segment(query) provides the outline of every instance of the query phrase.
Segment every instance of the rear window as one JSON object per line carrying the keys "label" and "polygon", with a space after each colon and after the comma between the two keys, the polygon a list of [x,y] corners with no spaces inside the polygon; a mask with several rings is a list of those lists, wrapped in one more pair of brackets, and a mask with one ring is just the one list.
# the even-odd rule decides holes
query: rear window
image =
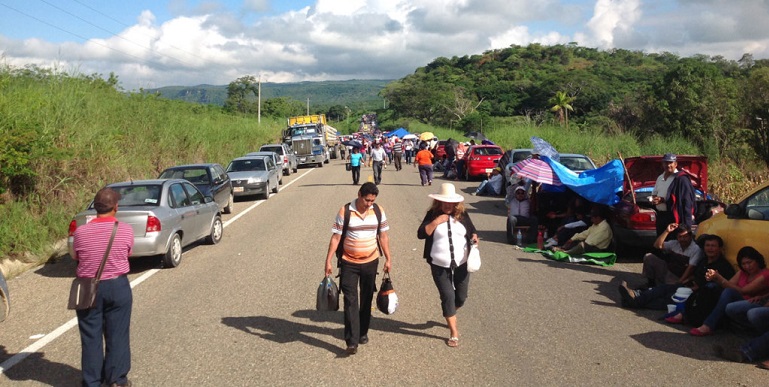
{"label": "rear window", "polygon": [[502,155],[503,153],[502,149],[500,148],[494,148],[488,147],[490,148],[483,147],[485,148],[477,148],[474,150],[474,154],[479,155]]}
{"label": "rear window", "polygon": [[210,184],[207,171],[203,168],[194,168],[192,169],[170,169],[163,172],[159,177],[161,179],[167,179],[176,178],[185,179],[195,184]]}
{"label": "rear window", "polygon": [[585,158],[565,158],[561,157],[560,163],[566,167],[572,170],[577,170],[582,171],[594,169],[594,166],[590,162],[590,161]]}
{"label": "rear window", "polygon": [[248,159],[244,160],[235,160],[227,167],[227,172],[232,172],[255,171],[261,171],[266,170],[265,165],[264,159]]}
{"label": "rear window", "polygon": [[145,206],[155,206],[159,205],[162,189],[162,185],[133,185],[129,186],[110,187],[119,193],[121,197],[118,203],[118,207]]}
{"label": "rear window", "polygon": [[278,146],[263,146],[261,149],[260,147],[260,151],[263,151],[274,152],[278,154],[283,154],[283,150],[282,147]]}

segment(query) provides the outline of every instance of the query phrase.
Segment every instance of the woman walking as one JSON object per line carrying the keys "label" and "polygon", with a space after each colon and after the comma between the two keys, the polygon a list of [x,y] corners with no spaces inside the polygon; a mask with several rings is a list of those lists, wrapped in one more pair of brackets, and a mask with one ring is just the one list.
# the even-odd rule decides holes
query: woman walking
{"label": "woman walking", "polygon": [[426,185],[431,185],[433,177],[433,154],[427,148],[426,143],[420,143],[420,151],[416,155],[415,159],[415,163],[418,167],[422,186]]}
{"label": "woman walking", "polygon": [[360,170],[361,164],[363,160],[363,156],[360,152],[360,149],[357,147],[353,147],[352,152],[349,157],[352,175],[353,185],[358,185],[360,177]]}
{"label": "woman walking", "polygon": [[468,295],[469,275],[467,268],[467,257],[471,244],[477,244],[478,240],[476,230],[463,205],[464,197],[456,192],[454,185],[449,183],[443,183],[440,193],[427,195],[434,200],[418,230],[418,238],[426,240],[423,254],[430,266],[433,279],[440,295],[442,312],[450,331],[449,337],[446,342],[448,346],[456,348],[459,344],[459,334],[457,326],[457,310],[463,306]]}

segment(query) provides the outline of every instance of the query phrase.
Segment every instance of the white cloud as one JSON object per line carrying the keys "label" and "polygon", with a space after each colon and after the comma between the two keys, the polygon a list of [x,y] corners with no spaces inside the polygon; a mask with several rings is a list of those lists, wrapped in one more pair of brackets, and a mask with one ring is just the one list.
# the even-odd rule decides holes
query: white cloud
{"label": "white cloud", "polygon": [[605,48],[613,48],[616,34],[626,35],[631,31],[635,24],[641,17],[640,0],[597,0],[594,9],[594,14],[587,24],[588,29],[592,32],[592,38],[598,47]]}

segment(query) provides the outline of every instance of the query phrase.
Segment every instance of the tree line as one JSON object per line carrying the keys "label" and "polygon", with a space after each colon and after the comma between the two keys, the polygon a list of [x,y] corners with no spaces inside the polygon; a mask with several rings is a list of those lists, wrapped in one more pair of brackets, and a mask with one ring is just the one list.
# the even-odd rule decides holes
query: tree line
{"label": "tree line", "polygon": [[670,53],[646,53],[621,49],[601,50],[571,44],[547,46],[534,44],[487,51],[482,54],[448,58],[440,57],[406,77],[388,84],[381,93],[396,117],[411,117],[427,124],[474,130],[484,118],[519,116],[540,124],[553,118],[565,125],[598,127],[607,133],[629,133],[641,140],[650,136],[681,136],[690,140],[710,157],[727,157],[735,160],[759,158],[769,165],[769,101],[769,59],[755,60],[750,53],[735,61],[718,56],[697,55],[683,58]]}

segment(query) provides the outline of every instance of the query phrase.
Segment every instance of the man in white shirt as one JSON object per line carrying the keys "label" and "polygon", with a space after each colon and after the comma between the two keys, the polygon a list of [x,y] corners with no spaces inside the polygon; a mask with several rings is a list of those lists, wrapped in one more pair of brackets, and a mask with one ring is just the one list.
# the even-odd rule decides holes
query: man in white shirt
{"label": "man in white shirt", "polygon": [[[665,284],[687,283],[692,278],[695,268],[701,257],[701,251],[697,243],[693,243],[692,231],[672,222],[654,242],[655,253],[646,253],[643,259],[642,273],[649,281],[649,287]],[[676,233],[676,240],[665,241],[670,233]]]}
{"label": "man in white shirt", "polygon": [[502,192],[503,185],[505,181],[504,177],[501,173],[501,168],[495,167],[492,171],[492,173],[489,179],[482,182],[477,189],[472,195],[485,196],[500,196]]}
{"label": "man in white shirt", "polygon": [[374,179],[374,183],[378,185],[381,183],[381,175],[384,164],[387,160],[387,156],[385,151],[381,145],[379,140],[374,143],[374,147],[371,152],[371,157],[369,163],[369,167],[373,166]]}
{"label": "man in white shirt", "polygon": [[677,158],[675,154],[667,153],[663,157],[662,163],[664,171],[657,179],[652,192],[652,202],[655,206],[657,214],[656,219],[656,228],[658,237],[662,233],[668,225],[675,222],[674,217],[670,209],[667,208],[666,199],[668,196],[668,190],[678,171],[677,166]]}

